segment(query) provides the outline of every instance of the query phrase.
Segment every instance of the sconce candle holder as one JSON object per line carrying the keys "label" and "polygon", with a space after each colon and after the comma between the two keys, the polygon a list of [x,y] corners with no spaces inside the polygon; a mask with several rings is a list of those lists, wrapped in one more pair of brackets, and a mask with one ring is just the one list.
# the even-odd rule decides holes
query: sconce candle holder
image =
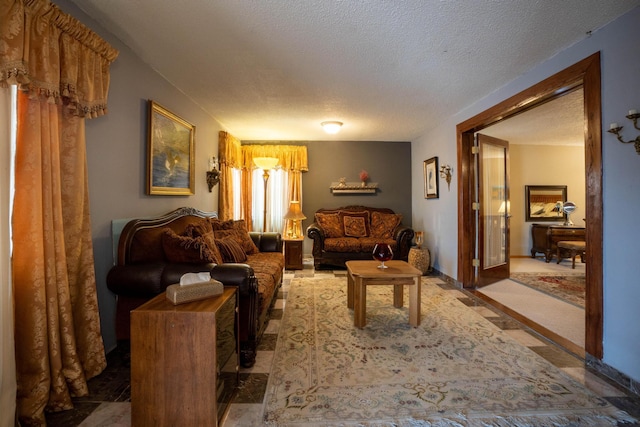
{"label": "sconce candle holder", "polygon": [[216,158],[214,157],[209,160],[209,169],[206,173],[206,178],[209,192],[212,192],[213,187],[219,183],[220,179],[220,172],[216,166]]}
{"label": "sconce candle holder", "polygon": [[[635,140],[631,140],[627,141],[623,140],[621,133],[623,126],[620,126],[616,123],[611,123],[610,128],[608,132],[616,135],[617,138],[620,142],[625,144],[632,143],[634,144],[636,152],[640,155],[640,135],[635,138]],[[640,130],[640,127],[638,127],[638,119],[640,119],[640,113],[637,112],[637,110],[630,110],[628,115],[626,115],[626,118],[632,121],[635,129]]]}
{"label": "sconce candle holder", "polygon": [[441,178],[444,178],[448,186],[448,190],[450,190],[450,185],[452,177],[452,170],[453,170],[451,166],[447,164],[448,165],[444,165],[440,166],[440,174]]}

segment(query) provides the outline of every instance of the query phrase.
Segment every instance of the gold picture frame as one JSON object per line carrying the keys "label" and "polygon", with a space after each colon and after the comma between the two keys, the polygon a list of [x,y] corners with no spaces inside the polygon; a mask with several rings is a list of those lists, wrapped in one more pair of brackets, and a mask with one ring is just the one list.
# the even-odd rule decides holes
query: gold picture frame
{"label": "gold picture frame", "polygon": [[438,168],[438,157],[433,157],[423,162],[424,186],[424,197],[427,199],[435,199],[439,198],[439,191]]}
{"label": "gold picture frame", "polygon": [[195,160],[194,156],[195,148],[195,126],[152,100],[148,101],[148,132],[147,155],[147,169],[146,190],[148,195],[195,195],[195,175],[194,170]]}

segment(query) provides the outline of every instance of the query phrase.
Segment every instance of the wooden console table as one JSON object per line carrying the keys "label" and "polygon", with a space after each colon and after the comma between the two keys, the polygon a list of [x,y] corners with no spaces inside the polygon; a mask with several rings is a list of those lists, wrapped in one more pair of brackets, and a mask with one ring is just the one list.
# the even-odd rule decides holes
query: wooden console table
{"label": "wooden console table", "polygon": [[131,312],[131,414],[132,426],[218,426],[237,387],[239,366],[236,323],[236,288],[226,287],[222,295],[198,301],[176,305],[167,300],[164,292]]}
{"label": "wooden console table", "polygon": [[576,226],[568,226],[557,224],[543,224],[533,223],[531,227],[532,240],[531,257],[534,258],[538,252],[544,253],[546,263],[550,262],[553,257],[557,252],[557,242],[562,241],[585,241],[585,228]]}

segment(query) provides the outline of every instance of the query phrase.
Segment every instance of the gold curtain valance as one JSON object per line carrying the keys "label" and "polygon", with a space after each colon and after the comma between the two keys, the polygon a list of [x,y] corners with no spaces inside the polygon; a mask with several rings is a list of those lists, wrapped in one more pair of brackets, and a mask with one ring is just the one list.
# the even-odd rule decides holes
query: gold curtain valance
{"label": "gold curtain valance", "polygon": [[28,91],[31,96],[46,96],[51,103],[64,103],[74,115],[89,118],[97,117],[106,113],[110,77],[109,66],[118,57],[118,51],[92,31],[70,15],[66,14],[48,0],[0,0],[0,86],[20,85],[21,90]]}
{"label": "gold curtain valance", "polygon": [[219,131],[219,159],[221,166],[225,165],[228,167],[238,169],[242,168],[242,159],[241,142],[236,138],[227,132],[223,131]]}
{"label": "gold curtain valance", "polygon": [[251,170],[256,167],[253,162],[253,158],[258,157],[275,157],[279,159],[278,168],[282,168],[288,171],[301,172],[308,172],[307,146],[277,145],[271,145],[257,144],[255,145],[242,145],[242,162],[243,168]]}

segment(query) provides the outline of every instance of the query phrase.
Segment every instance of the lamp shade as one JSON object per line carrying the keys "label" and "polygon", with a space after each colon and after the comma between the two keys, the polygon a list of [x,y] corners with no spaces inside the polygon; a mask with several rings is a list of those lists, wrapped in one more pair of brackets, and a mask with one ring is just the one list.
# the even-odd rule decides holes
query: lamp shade
{"label": "lamp shade", "polygon": [[283,218],[289,220],[301,220],[306,219],[306,216],[302,213],[299,201],[291,201],[287,212]]}
{"label": "lamp shade", "polygon": [[269,170],[275,168],[275,167],[278,163],[279,159],[274,157],[254,157],[253,160],[256,166],[261,169],[265,170]]}

